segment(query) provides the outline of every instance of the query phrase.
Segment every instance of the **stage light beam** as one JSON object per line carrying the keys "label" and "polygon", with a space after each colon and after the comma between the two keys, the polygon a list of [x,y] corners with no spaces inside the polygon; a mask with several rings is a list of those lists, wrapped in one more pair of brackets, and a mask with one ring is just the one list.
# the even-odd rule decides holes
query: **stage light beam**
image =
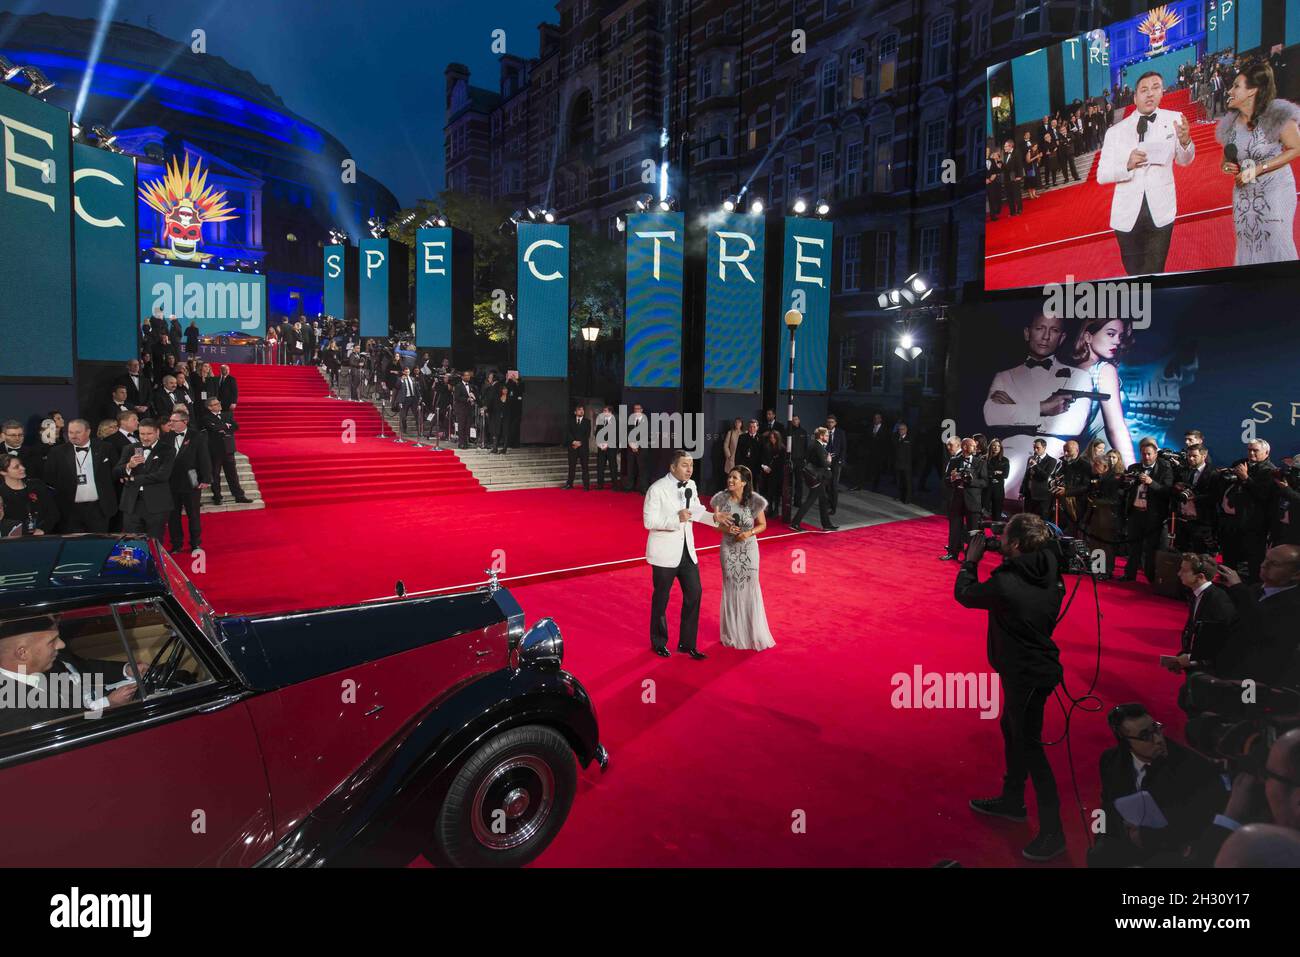
{"label": "stage light beam", "polygon": [[87,58],[85,69],[73,112],[73,122],[79,121],[91,88],[93,78],[106,36],[117,7],[118,0],[103,0],[97,21],[95,32]]}

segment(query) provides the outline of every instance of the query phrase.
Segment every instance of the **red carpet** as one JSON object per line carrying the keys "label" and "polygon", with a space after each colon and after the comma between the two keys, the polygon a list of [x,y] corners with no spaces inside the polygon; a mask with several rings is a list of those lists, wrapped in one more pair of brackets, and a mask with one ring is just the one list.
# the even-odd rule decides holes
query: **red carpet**
{"label": "red carpet", "polygon": [[[1096,183],[1096,161],[1086,183],[1045,193],[1037,200],[1025,200],[1023,214],[1013,218],[1004,213],[997,222],[986,222],[986,288],[993,289],[1041,285],[1064,281],[1066,274],[1082,280],[1124,275],[1119,253],[1109,223],[1113,186]],[[1220,171],[1222,149],[1214,138],[1215,125],[1196,122],[1204,116],[1199,103],[1191,102],[1188,90],[1178,90],[1165,95],[1160,107],[1182,111],[1188,118],[1196,152],[1192,165],[1174,170],[1179,215],[1166,268],[1171,272],[1232,266],[1235,242],[1231,217],[1232,179]]]}
{"label": "red carpet", "polygon": [[240,389],[237,412],[239,450],[248,456],[267,508],[383,501],[393,503],[442,495],[481,492],[483,488],[452,452],[435,452],[378,438],[382,420],[372,404],[332,399],[324,379],[314,366],[231,365]]}

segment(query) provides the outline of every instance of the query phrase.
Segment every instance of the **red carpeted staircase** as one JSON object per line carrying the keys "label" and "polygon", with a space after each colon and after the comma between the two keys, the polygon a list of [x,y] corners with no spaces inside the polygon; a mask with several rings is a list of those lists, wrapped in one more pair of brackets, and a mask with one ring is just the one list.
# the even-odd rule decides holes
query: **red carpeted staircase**
{"label": "red carpeted staircase", "polygon": [[308,366],[231,365],[240,390],[236,416],[240,451],[247,455],[268,508],[374,501],[396,502],[425,496],[482,492],[483,488],[455,455],[376,438],[381,430],[381,419],[372,404],[333,399],[318,369]]}

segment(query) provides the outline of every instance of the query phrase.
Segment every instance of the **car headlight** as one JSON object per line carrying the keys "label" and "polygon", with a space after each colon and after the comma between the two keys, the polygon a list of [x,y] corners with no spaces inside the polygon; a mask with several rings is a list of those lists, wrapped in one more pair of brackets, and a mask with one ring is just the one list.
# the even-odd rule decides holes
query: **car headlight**
{"label": "car headlight", "polygon": [[557,624],[550,618],[544,618],[536,623],[525,634],[520,646],[519,656],[521,664],[536,668],[559,670],[563,661],[563,640]]}

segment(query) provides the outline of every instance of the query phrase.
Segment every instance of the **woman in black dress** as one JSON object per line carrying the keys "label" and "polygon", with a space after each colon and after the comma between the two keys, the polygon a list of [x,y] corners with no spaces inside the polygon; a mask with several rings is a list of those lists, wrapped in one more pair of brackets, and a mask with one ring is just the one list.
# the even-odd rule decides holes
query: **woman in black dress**
{"label": "woman in black dress", "polygon": [[1058,168],[1058,146],[1052,133],[1045,133],[1042,140],[1041,151],[1043,157],[1042,166],[1042,188],[1055,187]]}
{"label": "woman in black dress", "polygon": [[784,472],[785,452],[780,432],[773,429],[766,433],[760,449],[760,493],[767,503],[766,511],[769,517],[774,517],[779,510]]}
{"label": "woman in black dress", "polygon": [[989,519],[993,521],[1001,521],[1005,496],[1004,484],[1010,467],[1009,459],[1004,455],[1001,440],[994,437],[989,443],[987,461],[989,500]]}
{"label": "woman in black dress", "polygon": [[507,418],[509,393],[507,388],[503,385],[488,398],[487,407],[487,428],[492,441],[491,449],[492,453],[506,454],[507,448],[506,422]]}
{"label": "woman in black dress", "polygon": [[0,457],[0,497],[3,501],[5,518],[22,526],[22,535],[41,535],[54,532],[59,520],[59,511],[54,498],[47,486],[34,479],[28,479],[26,470],[18,456],[7,454]]}
{"label": "woman in black dress", "polygon": [[196,322],[192,320],[190,324],[185,331],[185,352],[188,358],[193,358],[198,356],[200,349],[200,342],[201,334]]}

